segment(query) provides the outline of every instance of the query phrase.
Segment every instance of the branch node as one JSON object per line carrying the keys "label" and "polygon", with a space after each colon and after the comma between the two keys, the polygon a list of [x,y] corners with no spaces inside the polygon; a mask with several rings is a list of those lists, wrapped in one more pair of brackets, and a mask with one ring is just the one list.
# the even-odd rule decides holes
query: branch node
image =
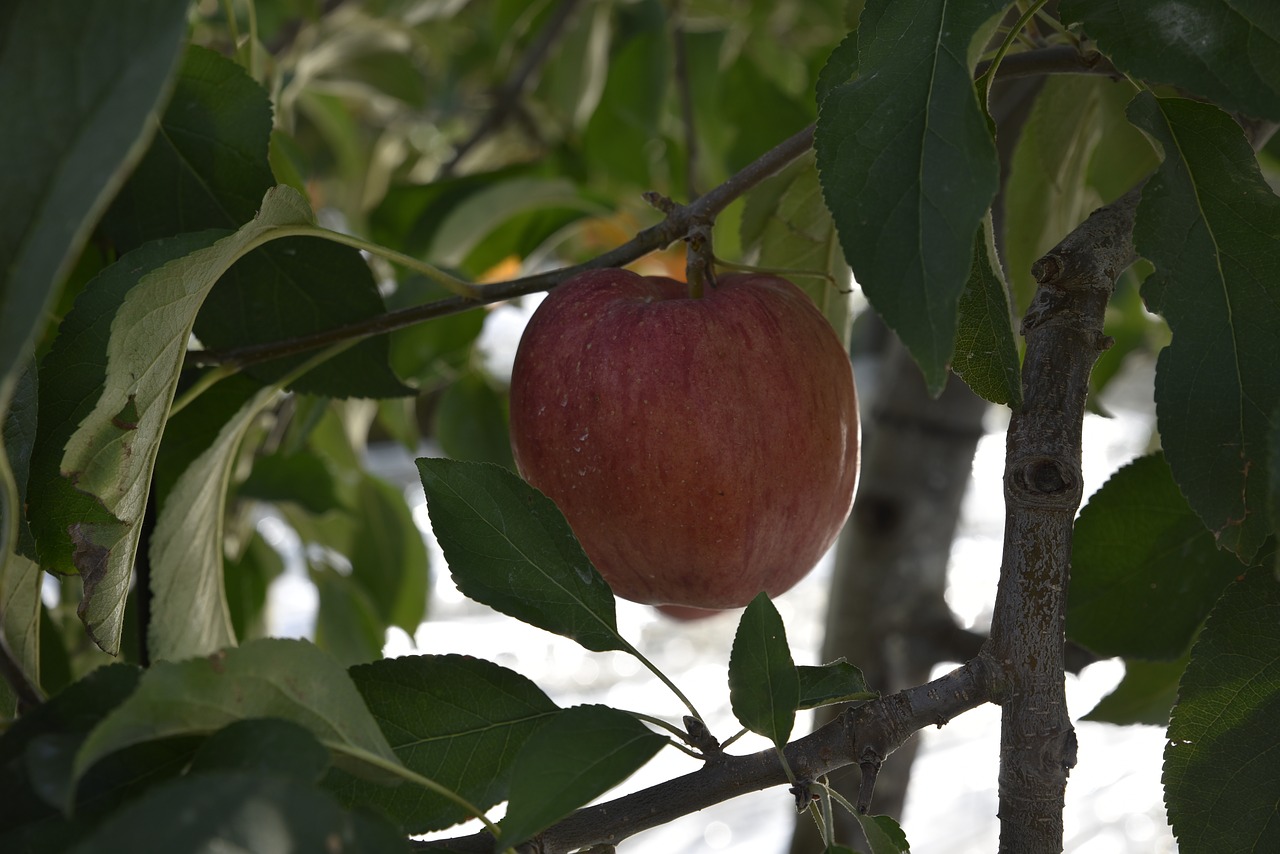
{"label": "branch node", "polygon": [[811,788],[813,781],[809,780],[797,780],[795,785],[790,787],[787,791],[794,796],[797,813],[804,813],[808,808],[811,802],[819,799],[819,795],[813,792]]}
{"label": "branch node", "polygon": [[680,206],[675,203],[672,199],[656,191],[647,191],[642,194],[642,198],[650,205],[659,211],[668,216],[672,215]]}
{"label": "branch node", "polygon": [[702,721],[687,714],[683,719],[689,743],[701,752],[706,760],[717,758],[723,755],[722,746]]}

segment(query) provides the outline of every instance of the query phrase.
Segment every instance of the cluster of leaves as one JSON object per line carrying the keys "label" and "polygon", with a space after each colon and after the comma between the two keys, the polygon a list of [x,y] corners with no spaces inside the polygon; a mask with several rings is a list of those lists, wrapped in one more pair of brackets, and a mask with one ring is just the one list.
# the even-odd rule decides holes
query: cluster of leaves
{"label": "cluster of leaves", "polygon": [[[527,678],[487,662],[444,655],[377,661],[389,625],[412,631],[425,616],[428,558],[398,488],[368,473],[362,454],[371,434],[416,448],[427,434],[453,459],[419,462],[433,525],[460,590],[493,608],[596,649],[641,654],[616,631],[611,595],[553,506],[509,473],[502,390],[476,349],[488,317],[479,309],[264,362],[214,360],[442,299],[468,285],[591,256],[657,216],[634,201],[645,188],[688,199],[816,119],[815,152],[788,165],[716,219],[717,253],[795,272],[839,331],[851,328],[847,261],[873,308],[909,347],[935,390],[953,370],[987,399],[1017,408],[1022,396],[1011,308],[1031,299],[1030,265],[1089,212],[1147,176],[1133,238],[1152,275],[1121,292],[1109,329],[1119,344],[1099,382],[1127,351],[1162,342],[1155,391],[1162,450],[1122,469],[1086,506],[1077,528],[1068,633],[1086,648],[1128,661],[1128,677],[1093,718],[1170,725],[1165,784],[1171,819],[1187,850],[1242,849],[1259,842],[1279,778],[1262,757],[1280,725],[1280,626],[1274,539],[1280,514],[1280,206],[1239,123],[1280,122],[1279,21],[1271,9],[1212,1],[1213,15],[1136,0],[1062,0],[1059,21],[1030,3],[887,0],[773,3],[689,2],[674,21],[659,0],[469,4],[346,3],[323,15],[303,1],[225,3],[226,19],[165,0],[116,4],[23,0],[0,11],[0,102],[21,125],[0,138],[6,205],[0,216],[0,402],[5,453],[0,454],[0,631],[19,686],[55,693],[0,735],[1,824],[18,846],[115,850],[145,838],[254,840],[253,810],[267,807],[306,845],[392,851],[406,834],[445,827],[509,799],[500,845],[527,839],[617,783],[667,742],[633,716],[600,706],[561,709]],[[868,696],[854,667],[796,668],[776,611],[762,598],[745,611],[730,659],[730,703],[742,724],[783,746],[799,709]],[[1009,163],[1001,234],[989,213],[1001,179],[986,97],[1008,47],[1104,53],[1115,74],[1052,78],[1041,88]],[[285,566],[254,524],[265,506],[297,532],[320,602],[314,644],[263,638],[267,586]],[[876,852],[906,847],[889,820],[865,825]],[[196,801],[228,820],[189,826],[176,806]],[[62,576],[59,606],[41,604],[46,573]],[[107,652],[155,664],[105,666],[85,637]],[[6,714],[36,698],[0,686]],[[537,75],[521,59],[542,52]]]}

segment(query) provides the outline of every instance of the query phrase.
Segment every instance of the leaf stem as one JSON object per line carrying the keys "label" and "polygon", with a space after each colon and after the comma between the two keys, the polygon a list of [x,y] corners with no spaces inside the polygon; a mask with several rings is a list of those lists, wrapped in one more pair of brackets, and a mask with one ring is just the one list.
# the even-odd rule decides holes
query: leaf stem
{"label": "leaf stem", "polygon": [[626,647],[625,651],[632,655],[646,667],[676,695],[689,711],[694,718],[705,723],[705,719],[691,702],[672,680],[655,665],[634,646],[619,635]]}
{"label": "leaf stem", "polygon": [[1005,37],[986,70],[977,81],[982,105],[985,110],[988,104],[990,88],[1001,63],[1020,33],[1027,24],[1045,4],[1048,0],[1035,0],[1021,16]]}
{"label": "leaf stem", "polygon": [[443,797],[466,811],[470,815],[479,820],[487,831],[496,839],[499,834],[498,828],[479,808],[457,793],[437,782],[419,774],[398,762],[393,764],[384,758],[361,750],[359,756],[360,760],[417,785]]}

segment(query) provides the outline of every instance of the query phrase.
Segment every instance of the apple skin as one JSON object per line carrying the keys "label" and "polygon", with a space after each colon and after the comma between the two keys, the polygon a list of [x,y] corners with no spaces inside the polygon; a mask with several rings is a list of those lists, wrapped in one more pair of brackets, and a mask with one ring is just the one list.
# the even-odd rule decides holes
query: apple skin
{"label": "apple skin", "polygon": [[636,602],[717,610],[744,606],[762,590],[775,597],[798,582],[830,547],[850,513],[858,470],[859,420],[851,364],[829,323],[802,291],[786,280],[768,275],[726,274],[700,298],[691,298],[683,282],[608,268],[584,273],[554,289],[531,317],[515,356],[510,398],[512,448],[520,475],[556,502],[591,560],[618,595]]}

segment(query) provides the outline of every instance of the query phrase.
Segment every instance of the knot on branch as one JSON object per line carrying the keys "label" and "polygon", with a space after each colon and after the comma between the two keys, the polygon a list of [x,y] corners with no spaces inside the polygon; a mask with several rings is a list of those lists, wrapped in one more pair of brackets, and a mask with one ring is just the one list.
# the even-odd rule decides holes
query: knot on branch
{"label": "knot on branch", "polygon": [[1082,481],[1078,471],[1055,458],[1046,456],[1031,456],[1012,462],[1006,480],[1006,486],[1014,498],[1026,503],[1047,507],[1073,509],[1078,506],[1082,496]]}

